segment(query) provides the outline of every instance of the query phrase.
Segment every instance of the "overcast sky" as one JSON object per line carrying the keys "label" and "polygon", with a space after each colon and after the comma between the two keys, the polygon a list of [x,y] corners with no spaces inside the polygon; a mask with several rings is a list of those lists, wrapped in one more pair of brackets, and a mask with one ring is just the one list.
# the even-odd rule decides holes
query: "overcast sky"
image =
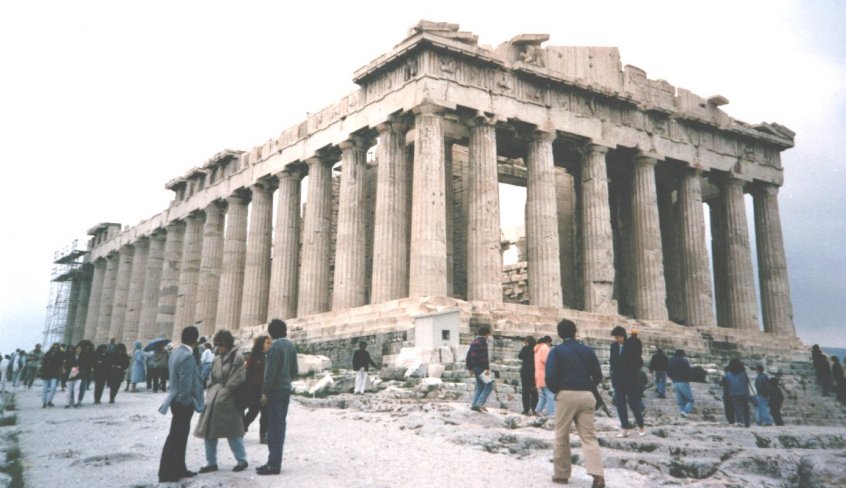
{"label": "overcast sky", "polygon": [[0,279],[0,351],[31,346],[42,338],[53,253],[77,238],[83,244],[86,230],[101,221],[133,224],[165,209],[172,195],[162,185],[225,148],[250,149],[356,89],[351,80],[354,71],[402,40],[419,18],[454,22],[479,35],[481,44],[496,45],[520,33],[550,33],[553,45],[618,46],[624,63],[639,66],[653,79],[663,79],[703,96],[722,94],[731,101],[724,109],[735,118],[751,123],[778,122],[797,132],[795,148],[783,153],[785,181],[780,200],[796,325],[805,342],[846,347],[845,309],[846,175],[843,168],[843,138],[846,133],[846,6],[837,0],[815,1],[604,2],[525,1],[327,2],[159,2],[67,1],[0,2],[0,137],[3,225],[0,254],[5,261]]}

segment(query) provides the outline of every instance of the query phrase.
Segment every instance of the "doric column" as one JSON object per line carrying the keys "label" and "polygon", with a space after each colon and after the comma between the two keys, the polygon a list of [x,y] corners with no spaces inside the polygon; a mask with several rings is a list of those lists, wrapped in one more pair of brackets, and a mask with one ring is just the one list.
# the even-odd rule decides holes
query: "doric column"
{"label": "doric column", "polygon": [[473,251],[467,254],[467,299],[491,302],[501,302],[503,297],[502,282],[502,258],[500,252],[501,231],[500,226],[499,196],[495,120],[482,117],[477,117],[472,120],[470,128],[467,209],[467,247]]}
{"label": "doric column", "polygon": [[105,343],[109,339],[111,317],[113,304],[115,293],[115,285],[120,261],[118,252],[114,252],[106,257],[106,267],[105,276],[103,280],[102,290],[99,307],[100,308],[97,323],[97,331],[95,335],[92,339],[96,344]]}
{"label": "doric column", "polygon": [[80,270],[78,304],[75,312],[74,327],[74,332],[70,343],[76,344],[83,339],[87,339],[86,332],[86,320],[92,285],[92,266],[86,263]]}
{"label": "doric column", "polygon": [[413,171],[411,237],[409,260],[409,296],[447,296],[447,257],[444,143],[441,108],[428,104],[415,108],[415,121],[416,137],[414,151],[414,167]]}
{"label": "doric column", "polygon": [[702,197],[702,181],[701,172],[697,170],[686,170],[681,178],[678,190],[679,241],[682,287],[682,304],[685,323],[690,326],[707,327],[717,326],[714,314],[711,274],[706,243],[704,213]]}
{"label": "doric column", "polygon": [[245,272],[240,319],[240,327],[249,327],[267,323],[268,292],[270,287],[272,234],[272,194],[275,185],[263,180],[251,186],[252,200],[250,210],[245,263]]}
{"label": "doric column", "polygon": [[227,204],[226,227],[225,232],[219,294],[216,313],[215,330],[223,329],[234,330],[238,329],[243,289],[247,231],[248,222],[247,217],[247,207],[249,199],[245,192],[237,192],[226,198]]}
{"label": "doric column", "polygon": [[410,211],[408,196],[410,190],[408,180],[408,166],[406,160],[405,125],[395,122],[378,125],[379,143],[377,149],[377,186],[374,222],[373,263],[370,303],[380,303],[408,296],[408,267]]}
{"label": "doric column", "polygon": [[778,187],[770,184],[760,184],[753,193],[756,239],[760,288],[764,326],[764,331],[792,337],[796,337],[792,308],[778,202]]}
{"label": "doric column", "polygon": [[555,177],[552,143],[556,137],[554,133],[536,131],[529,141],[526,161],[527,171],[526,229],[528,269],[528,291],[530,304],[545,307],[562,308],[563,304],[560,270],[560,255]]}
{"label": "doric column", "polygon": [[149,237],[148,248],[148,254],[144,278],[144,285],[139,323],[138,337],[143,340],[149,340],[156,337],[159,333],[156,322],[158,311],[158,305],[164,261],[165,237],[161,230],[157,230]]}
{"label": "doric column", "polygon": [[299,278],[298,317],[329,311],[329,283],[330,239],[332,212],[332,190],[331,169],[333,161],[318,156],[307,159],[309,181],[302,236],[302,262]]}
{"label": "doric column", "polygon": [[164,250],[163,267],[161,275],[155,336],[162,336],[176,339],[172,336],[179,282],[180,269],[185,227],[183,221],[175,220],[168,224],[166,228],[167,232]]}
{"label": "doric column", "polygon": [[748,330],[758,330],[757,308],[754,285],[754,276],[744,200],[744,181],[730,177],[724,182],[721,189],[725,210],[725,235],[727,251],[726,258],[726,294],[728,301],[728,319],[730,327]]}
{"label": "doric column", "polygon": [[139,323],[144,292],[147,269],[147,262],[149,254],[149,238],[143,237],[134,243],[135,249],[132,264],[132,268],[127,297],[127,306],[123,329],[122,340],[128,343],[140,338],[139,333]]}
{"label": "doric column", "polygon": [[91,281],[91,290],[87,308],[84,333],[84,338],[94,341],[97,337],[99,316],[104,282],[107,266],[107,259],[99,258],[94,264],[93,275]]}
{"label": "doric column", "polygon": [[135,248],[131,245],[127,245],[120,248],[119,253],[120,264],[119,266],[116,280],[112,311],[109,329],[109,337],[116,337],[119,343],[123,338],[124,321],[126,314],[129,286],[132,270]]}
{"label": "doric column", "polygon": [[655,173],[656,160],[650,157],[635,157],[633,175],[633,188],[632,199],[633,213],[632,218],[634,253],[634,277],[635,317],[640,319],[667,320],[666,289],[664,277],[662,243],[661,239]]}
{"label": "doric column", "polygon": [[298,167],[290,166],[277,175],[278,183],[277,210],[271,266],[271,279],[268,312],[268,318],[290,319],[297,316],[301,202],[301,180],[304,172]]}
{"label": "doric column", "polygon": [[608,178],[606,162],[607,146],[589,145],[585,156],[582,160],[581,177],[581,232],[583,277],[584,309],[591,312],[614,314],[618,311],[613,296],[615,275],[613,241],[609,201]]}
{"label": "doric column", "polygon": [[194,322],[200,331],[201,336],[210,337],[215,333],[216,313],[220,284],[223,250],[224,215],[220,203],[214,202],[204,208],[205,219],[203,231],[200,272],[194,318]]}
{"label": "doric column", "polygon": [[79,306],[81,283],[78,273],[71,281],[70,291],[68,299],[68,306],[63,333],[62,342],[66,344],[75,343],[79,342],[72,342],[76,331],[76,312]]}
{"label": "doric column", "polygon": [[335,262],[332,303],[332,310],[339,310],[361,306],[366,304],[367,279],[366,258],[367,251],[365,189],[366,154],[369,146],[369,141],[359,136],[341,143],[342,157],[342,171],[340,183]]}
{"label": "doric column", "polygon": [[174,319],[173,331],[171,337],[179,337],[183,328],[194,324],[194,316],[196,305],[196,298],[199,279],[202,248],[204,217],[201,213],[195,212],[185,218],[185,229],[179,274],[179,280]]}

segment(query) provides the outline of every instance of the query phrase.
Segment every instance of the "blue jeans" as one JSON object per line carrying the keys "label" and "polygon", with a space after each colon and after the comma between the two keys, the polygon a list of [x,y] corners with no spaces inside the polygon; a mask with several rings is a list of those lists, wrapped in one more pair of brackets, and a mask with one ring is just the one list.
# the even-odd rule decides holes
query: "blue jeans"
{"label": "blue jeans", "polygon": [[536,412],[544,414],[548,416],[553,416],[555,412],[555,401],[553,393],[548,388],[544,387],[539,387],[539,400],[537,405],[535,409]]}
{"label": "blue jeans", "polygon": [[201,367],[201,378],[204,388],[206,385],[210,375],[213,364],[214,363],[203,363]]}
{"label": "blue jeans", "polygon": [[758,406],[756,410],[756,422],[760,425],[772,425],[773,421],[770,410],[769,404],[768,397],[761,396],[757,396]]}
{"label": "blue jeans", "polygon": [[[243,437],[231,437],[227,439],[230,448],[235,458],[238,463],[246,463],[247,461],[245,448],[244,446]],[[216,438],[204,440],[206,460],[208,465],[217,465],[217,451],[218,439]]]}
{"label": "blue jeans", "polygon": [[45,404],[52,402],[52,400],[56,392],[58,384],[58,378],[46,378],[42,380],[43,387],[42,392],[42,403]]}
{"label": "blue jeans", "polygon": [[666,387],[667,371],[655,371],[654,376],[656,385],[656,389],[657,393],[661,398],[665,397],[666,391]]}
{"label": "blue jeans", "polygon": [[493,380],[486,384],[479,378],[484,371],[482,368],[474,368],[475,384],[475,389],[471,403],[471,407],[481,407],[486,403],[487,399],[493,388],[494,382]]}
{"label": "blue jeans", "polygon": [[81,403],[84,397],[85,392],[87,391],[90,385],[90,378],[82,378],[79,387],[78,399],[77,403]]}
{"label": "blue jeans", "polygon": [[688,414],[693,410],[694,404],[694,398],[689,383],[685,382],[675,382],[673,385],[677,402],[677,403],[682,414]]}
{"label": "blue jeans", "polygon": [[268,431],[267,435],[268,451],[268,456],[267,467],[274,469],[280,469],[282,460],[283,451],[286,428],[286,418],[290,402],[291,390],[275,390],[268,393],[268,402],[266,406],[266,412],[268,415]]}

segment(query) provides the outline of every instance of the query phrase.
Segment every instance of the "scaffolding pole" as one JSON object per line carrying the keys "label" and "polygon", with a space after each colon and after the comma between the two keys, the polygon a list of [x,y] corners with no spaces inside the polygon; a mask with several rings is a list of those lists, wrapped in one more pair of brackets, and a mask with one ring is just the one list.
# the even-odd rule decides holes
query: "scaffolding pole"
{"label": "scaffolding pole", "polygon": [[71,245],[56,251],[54,257],[51,275],[51,282],[44,326],[42,343],[47,347],[54,342],[64,342],[65,332],[69,317],[71,288],[74,281],[79,277],[87,251],[77,249],[78,241],[74,240]]}

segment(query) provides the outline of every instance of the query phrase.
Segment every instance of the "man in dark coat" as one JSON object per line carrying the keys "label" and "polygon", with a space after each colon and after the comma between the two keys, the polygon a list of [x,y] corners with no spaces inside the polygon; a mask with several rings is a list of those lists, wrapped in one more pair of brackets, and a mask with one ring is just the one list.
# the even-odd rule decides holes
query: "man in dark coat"
{"label": "man in dark coat", "polygon": [[614,398],[623,431],[617,437],[627,437],[632,426],[629,422],[627,406],[633,411],[636,423],[640,431],[640,435],[645,435],[644,419],[642,415],[641,402],[642,392],[639,375],[643,365],[642,354],[642,347],[639,341],[632,341],[628,339],[625,329],[621,326],[617,326],[610,332],[615,341],[611,344],[610,355],[610,368],[612,384],[614,391]]}
{"label": "man in dark coat", "polygon": [[354,352],[352,361],[353,363],[353,369],[356,373],[356,377],[354,389],[354,394],[364,394],[368,380],[368,372],[371,365],[375,368],[379,368],[373,361],[369,353],[366,349],[368,344],[362,340],[359,344],[359,349]]}

